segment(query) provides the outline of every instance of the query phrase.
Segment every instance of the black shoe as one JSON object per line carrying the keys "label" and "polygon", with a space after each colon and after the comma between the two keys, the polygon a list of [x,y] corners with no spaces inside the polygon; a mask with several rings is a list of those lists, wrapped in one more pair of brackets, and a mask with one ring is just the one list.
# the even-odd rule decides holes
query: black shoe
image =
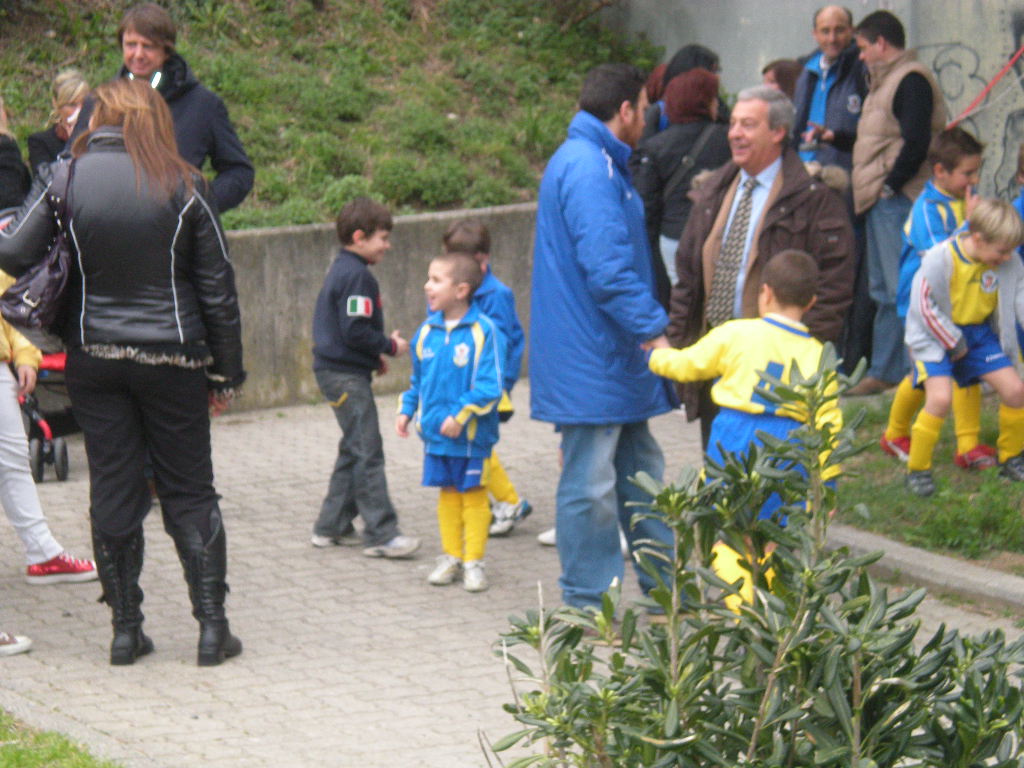
{"label": "black shoe", "polygon": [[214,666],[243,652],[241,641],[230,632],[224,609],[225,598],[228,588],[225,580],[226,572],[226,538],[221,521],[219,509],[211,510],[210,526],[213,533],[205,543],[200,532],[194,525],[169,528],[182,564],[195,618],[200,622],[200,634],[197,651],[197,662],[199,666]]}
{"label": "black shoe", "polygon": [[121,630],[116,628],[110,651],[110,664],[118,666],[133,664],[137,658],[148,654],[154,651],[154,645],[151,639],[141,631],[141,627],[137,626],[129,629]]}
{"label": "black shoe", "polygon": [[1000,465],[999,472],[1000,476],[1005,477],[1016,482],[1024,482],[1024,453],[1013,456]]}
{"label": "black shoe", "polygon": [[215,621],[201,622],[197,659],[198,666],[215,666],[221,664],[225,659],[237,656],[242,653],[242,642],[231,633],[227,621]]}
{"label": "black shoe", "polygon": [[913,493],[922,497],[926,497],[934,494],[936,487],[931,470],[921,470],[917,471],[909,471],[906,477],[906,487]]}
{"label": "black shoe", "polygon": [[141,608],[143,592],[138,583],[144,556],[144,536],[141,528],[126,537],[109,537],[94,528],[92,533],[97,572],[103,589],[100,601],[108,603],[112,612],[113,637],[110,649],[110,665],[132,665],[136,659],[153,651],[154,645],[141,629],[144,617]]}

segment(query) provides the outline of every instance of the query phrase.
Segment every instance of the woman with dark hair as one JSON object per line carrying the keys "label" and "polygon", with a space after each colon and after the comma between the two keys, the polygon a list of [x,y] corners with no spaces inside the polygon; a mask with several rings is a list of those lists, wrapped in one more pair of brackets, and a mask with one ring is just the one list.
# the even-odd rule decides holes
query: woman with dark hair
{"label": "woman with dark hair", "polygon": [[239,312],[233,274],[220,225],[203,177],[177,154],[170,111],[158,93],[144,81],[117,80],[97,87],[88,131],[75,139],[70,170],[61,162],[44,171],[13,223],[0,233],[0,269],[19,276],[43,256],[57,229],[46,195],[63,195],[62,179],[70,176],[67,204],[74,247],[65,321],[60,329],[68,351],[65,375],[74,414],[84,433],[90,476],[90,512],[97,568],[113,621],[111,664],[130,664],[154,648],[143,631],[139,577],[143,563],[143,521],[152,502],[143,469],[147,453],[151,458],[166,531],[172,536],[183,567],[194,614],[200,625],[198,664],[214,665],[241,652],[241,642],[230,633],[225,614],[226,540],[213,479],[208,414],[225,409],[244,379]]}
{"label": "woman with dark hair", "polygon": [[793,100],[797,81],[803,68],[799,61],[788,59],[779,59],[771,62],[762,69],[763,84],[774,88],[785,94],[789,99]]}
{"label": "woman with dark hair", "polygon": [[646,226],[658,277],[659,297],[667,307],[669,289],[676,282],[675,253],[692,204],[688,195],[693,177],[702,170],[717,168],[731,158],[727,126],[715,122],[718,108],[718,76],[707,70],[698,67],[677,76],[669,82],[665,92],[666,107],[670,125],[667,129],[641,141],[637,149],[638,159],[634,169],[634,184],[644,201]]}
{"label": "woman with dark hair", "polygon": [[[645,114],[645,124],[641,138],[645,139],[668,128],[670,124],[664,95],[669,83],[679,75],[694,69],[704,69],[716,74],[720,71],[720,63],[718,55],[707,47],[697,44],[690,44],[680,48],[667,63],[662,64],[655,68],[649,76],[646,87],[650,104]],[[717,121],[728,124],[728,109],[724,102],[719,100]],[[660,71],[660,81],[656,84],[652,81]],[[657,92],[657,98],[652,98],[652,92]]]}

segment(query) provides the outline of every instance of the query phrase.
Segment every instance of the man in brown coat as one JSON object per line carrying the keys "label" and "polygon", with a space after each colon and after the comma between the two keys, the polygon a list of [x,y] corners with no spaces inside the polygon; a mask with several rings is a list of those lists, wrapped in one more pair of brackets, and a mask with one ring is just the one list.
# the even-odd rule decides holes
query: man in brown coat
{"label": "man in brown coat", "polygon": [[[711,328],[735,317],[757,317],[757,294],[764,265],[775,254],[790,247],[808,252],[817,262],[820,273],[816,303],[803,318],[812,334],[822,341],[837,341],[852,294],[854,271],[854,237],[847,209],[841,195],[817,178],[812,178],[787,140],[794,121],[794,105],[782,94],[763,85],[741,91],[731,117],[729,136],[732,160],[706,178],[695,193],[695,201],[676,255],[678,281],[672,290],[668,338],[677,348],[692,344]],[[681,393],[689,420],[700,417],[704,444],[716,409],[710,399],[708,385],[683,385]]]}

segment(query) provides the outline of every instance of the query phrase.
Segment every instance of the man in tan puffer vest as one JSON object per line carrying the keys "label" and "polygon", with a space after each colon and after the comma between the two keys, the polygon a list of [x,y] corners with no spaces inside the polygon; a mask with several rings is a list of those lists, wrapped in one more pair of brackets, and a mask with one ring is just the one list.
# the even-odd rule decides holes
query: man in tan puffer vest
{"label": "man in tan puffer vest", "polygon": [[856,214],[865,214],[869,292],[877,307],[874,323],[871,358],[866,377],[848,394],[874,394],[896,385],[908,370],[903,341],[903,330],[895,309],[901,242],[901,229],[930,172],[925,162],[930,141],[944,127],[946,115],[944,100],[932,72],[917,60],[915,51],[905,49],[905,32],[899,19],[885,10],[868,14],[854,29],[861,59],[869,69],[870,87],[863,106],[853,153],[853,194]]}

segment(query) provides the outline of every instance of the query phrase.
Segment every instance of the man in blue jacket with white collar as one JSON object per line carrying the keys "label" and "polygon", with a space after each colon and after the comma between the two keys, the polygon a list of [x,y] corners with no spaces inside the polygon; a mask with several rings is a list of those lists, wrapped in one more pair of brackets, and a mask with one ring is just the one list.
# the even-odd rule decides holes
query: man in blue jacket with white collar
{"label": "man in blue jacket with white collar", "polygon": [[[578,110],[568,129],[568,137],[549,162],[540,185],[533,267],[529,364],[532,418],[553,423],[560,431],[564,462],[556,497],[557,542],[562,568],[560,580],[564,603],[575,607],[600,606],[602,593],[625,574],[618,533],[620,524],[630,544],[646,538],[672,542],[666,525],[647,519],[632,527],[630,501],[649,501],[629,479],[641,470],[660,480],[664,469],[663,454],[648,429],[647,420],[674,408],[674,394],[648,370],[641,345],[663,336],[669,319],[656,299],[652,263],[645,231],[643,204],[631,181],[627,162],[644,126],[644,75],[631,65],[605,64],[589,72],[583,85]],[[644,592],[655,586],[650,576],[636,569]]]}

